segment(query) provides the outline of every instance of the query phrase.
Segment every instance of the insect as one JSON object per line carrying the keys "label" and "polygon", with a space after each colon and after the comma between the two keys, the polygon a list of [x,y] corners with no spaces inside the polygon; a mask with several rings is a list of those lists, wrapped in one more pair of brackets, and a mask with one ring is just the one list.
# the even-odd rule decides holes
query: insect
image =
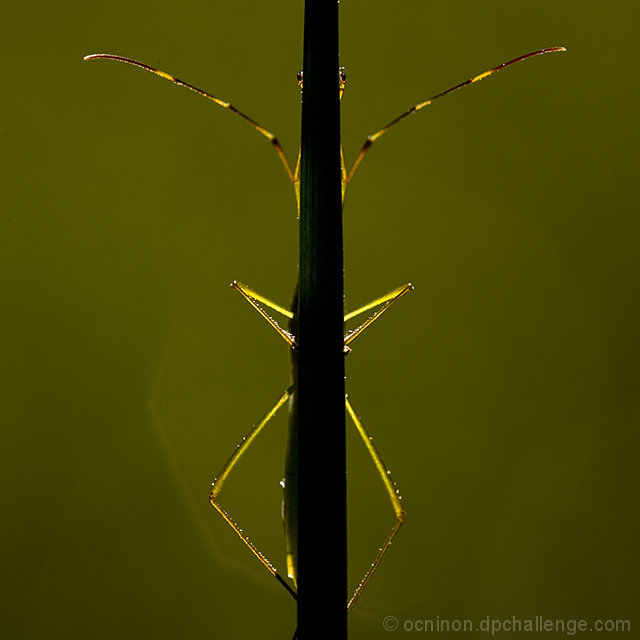
{"label": "insect", "polygon": [[[292,408],[295,401],[296,377],[297,288],[291,310],[277,304],[240,282],[233,282],[232,286],[274,329],[290,348],[292,367],[291,384],[257,424],[245,436],[214,481],[208,497],[211,503],[271,574],[277,579],[292,596],[296,598],[297,519],[296,506],[297,461],[296,456],[297,424],[290,420],[284,479],[282,483],[284,491],[283,510],[287,574],[290,580],[286,580],[268,558],[264,556],[217,500],[225,482],[239,460],[265,427],[285,404]],[[395,522],[373,562],[358,585],[347,606],[351,610],[381,562],[404,520],[405,514],[400,495],[372,440],[347,397],[345,407],[371,457],[388,495],[395,517]],[[165,72],[138,61],[118,55],[101,53],[86,56],[85,60],[107,59],[135,66],[197,93],[239,116],[272,144],[293,186],[298,210],[300,201],[300,151],[293,169],[276,136],[228,102],[214,96]],[[516,63],[544,54],[565,51],[562,46],[534,51],[510,60],[473,77],[422,102],[405,111],[378,131],[368,136],[351,167],[347,170],[341,150],[341,173],[343,202],[347,187],[368,151],[377,140],[398,123],[448,94],[475,83]],[[344,337],[344,353],[350,352],[353,341],[391,306],[414,288],[408,283],[343,316],[345,322],[374,310],[368,318]],[[271,316],[273,311],[289,321],[286,329]],[[344,71],[340,70],[339,84],[341,98],[346,82]],[[302,84],[303,78],[301,72],[297,80]]]}

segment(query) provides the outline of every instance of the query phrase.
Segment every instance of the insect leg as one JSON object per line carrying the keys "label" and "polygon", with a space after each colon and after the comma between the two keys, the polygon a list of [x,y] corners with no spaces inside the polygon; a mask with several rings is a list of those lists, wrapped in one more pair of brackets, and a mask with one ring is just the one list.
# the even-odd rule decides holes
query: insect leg
{"label": "insect leg", "polygon": [[407,283],[380,297],[374,300],[360,308],[345,315],[344,320],[345,322],[375,307],[380,306],[380,308],[368,318],[365,322],[345,336],[345,345],[347,346],[371,324],[379,317],[395,302],[401,298],[407,293],[413,290],[413,284]]}
{"label": "insect leg", "polygon": [[218,496],[222,489],[225,482],[235,465],[266,425],[275,415],[282,406],[286,403],[293,389],[289,387],[263,417],[243,439],[213,482],[209,495],[210,503],[220,514],[266,568],[295,599],[297,593],[280,575],[269,559],[264,556],[227,512],[218,502]]}
{"label": "insect leg", "polygon": [[372,440],[348,399],[345,399],[346,408],[360,435],[377,469],[389,496],[396,519],[395,523],[371,566],[358,585],[348,604],[348,610],[350,611],[362,593],[383,558],[405,518],[405,512],[402,506],[401,498],[395,484],[391,478],[390,472],[383,462]]}
{"label": "insect leg", "polygon": [[246,285],[235,280],[230,286],[242,295],[249,303],[278,333],[291,347],[295,347],[295,337],[288,331],[282,328],[274,318],[262,307],[260,303],[276,311],[289,319],[293,318],[293,313],[268,299],[263,296]]}

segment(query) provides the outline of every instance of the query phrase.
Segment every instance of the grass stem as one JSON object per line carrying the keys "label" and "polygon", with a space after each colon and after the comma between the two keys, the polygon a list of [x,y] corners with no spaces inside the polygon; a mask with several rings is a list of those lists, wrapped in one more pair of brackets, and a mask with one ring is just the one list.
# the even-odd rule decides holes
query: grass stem
{"label": "grass stem", "polygon": [[347,571],[345,405],[343,336],[343,261],[340,150],[339,57],[338,40],[338,0],[306,0],[305,4],[301,154],[301,189],[299,274],[297,419],[299,428],[298,457],[298,637],[302,640],[347,638]]}

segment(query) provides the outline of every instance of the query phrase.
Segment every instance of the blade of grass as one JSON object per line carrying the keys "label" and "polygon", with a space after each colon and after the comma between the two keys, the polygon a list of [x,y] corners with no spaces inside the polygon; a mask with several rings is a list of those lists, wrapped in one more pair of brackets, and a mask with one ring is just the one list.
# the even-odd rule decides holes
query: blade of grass
{"label": "blade of grass", "polygon": [[347,638],[347,575],[345,406],[343,335],[343,267],[340,136],[338,21],[338,0],[306,0],[305,6],[301,151],[301,186],[299,275],[297,416],[299,433],[298,450],[298,637],[302,640]]}

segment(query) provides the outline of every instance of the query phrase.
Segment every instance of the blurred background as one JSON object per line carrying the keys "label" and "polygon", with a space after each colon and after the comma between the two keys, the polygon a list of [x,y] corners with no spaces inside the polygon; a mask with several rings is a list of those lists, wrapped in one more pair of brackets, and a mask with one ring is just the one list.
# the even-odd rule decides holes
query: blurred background
{"label": "blurred background", "polygon": [[[293,162],[299,135],[302,2],[142,2],[7,4],[2,21],[1,181],[0,460],[2,491],[0,630],[3,638],[290,638],[295,627],[295,604],[207,503],[209,485],[238,442],[288,385],[288,351],[280,339],[227,284],[236,278],[287,306],[297,277],[297,223],[293,192],[271,146],[232,113],[132,67],[106,62],[82,63],[87,53],[113,52],[143,60],[232,102],[278,135]],[[537,58],[438,102],[394,129],[374,147],[349,188],[345,212],[346,305],[349,310],[407,281],[416,289],[357,340],[347,362],[349,395],[398,482],[408,514],[406,524],[350,618],[351,638],[389,638],[381,623],[387,615],[407,620],[511,618],[628,619],[637,634],[638,568],[638,275],[638,58],[635,42],[640,10],[631,0],[602,3],[540,0],[534,3],[344,0],[341,4],[341,59],[349,78],[342,107],[346,162],[352,162],[365,137],[417,102],[515,56],[543,47],[565,45],[568,53]],[[280,502],[286,419],[281,415],[239,466],[220,499],[253,540],[279,566],[284,565]],[[349,436],[350,582],[354,587],[394,521],[382,484],[356,437]],[[318,548],[320,564],[331,572],[331,560]],[[331,501],[317,506],[331,517]]]}

